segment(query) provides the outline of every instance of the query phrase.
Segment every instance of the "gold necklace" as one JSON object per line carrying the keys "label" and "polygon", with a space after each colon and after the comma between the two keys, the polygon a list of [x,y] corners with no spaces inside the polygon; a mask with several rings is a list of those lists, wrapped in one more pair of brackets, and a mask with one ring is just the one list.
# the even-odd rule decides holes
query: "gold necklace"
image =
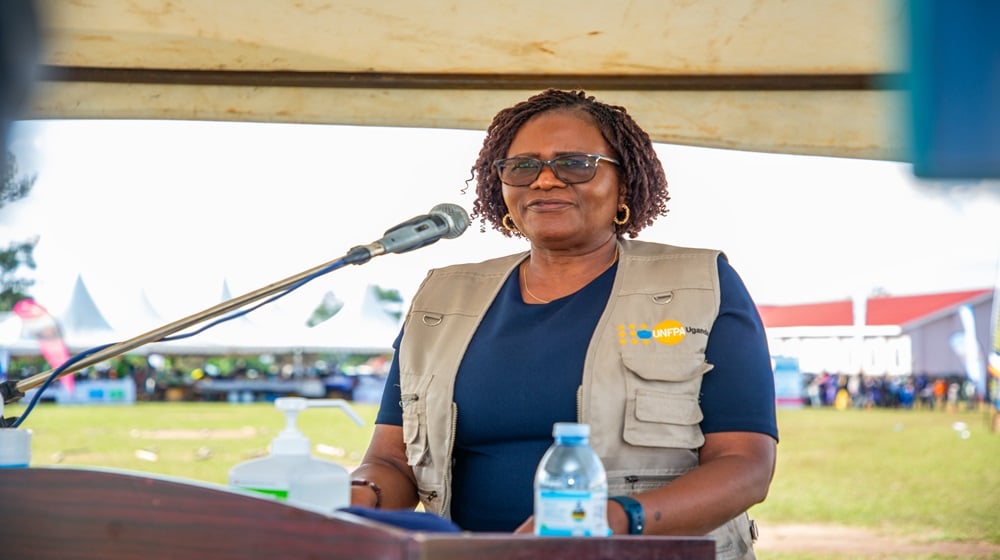
{"label": "gold necklace", "polygon": [[521,269],[521,279],[526,293],[531,297],[540,303],[547,304],[553,300],[546,300],[539,297],[531,292],[527,284],[526,273],[527,266],[523,266]]}
{"label": "gold necklace", "polygon": [[[521,280],[525,291],[530,297],[543,304],[551,303],[552,300],[545,300],[532,293],[529,287],[528,287],[526,275],[527,264],[524,266],[520,267]],[[618,248],[617,244],[612,258],[602,271],[606,270],[618,259]]]}

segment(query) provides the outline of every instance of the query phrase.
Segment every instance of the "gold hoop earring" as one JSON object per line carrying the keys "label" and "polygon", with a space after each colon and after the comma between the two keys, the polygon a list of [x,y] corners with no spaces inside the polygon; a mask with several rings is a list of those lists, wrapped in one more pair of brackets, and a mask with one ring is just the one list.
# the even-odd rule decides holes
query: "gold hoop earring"
{"label": "gold hoop earring", "polygon": [[617,213],[614,219],[613,217],[613,223],[617,225],[623,225],[629,222],[630,216],[630,210],[627,204],[623,204],[619,205],[618,209],[624,211],[624,217],[619,220]]}
{"label": "gold hoop earring", "polygon": [[503,216],[502,221],[502,226],[510,232],[514,234],[520,234],[520,232],[513,223],[509,212]]}

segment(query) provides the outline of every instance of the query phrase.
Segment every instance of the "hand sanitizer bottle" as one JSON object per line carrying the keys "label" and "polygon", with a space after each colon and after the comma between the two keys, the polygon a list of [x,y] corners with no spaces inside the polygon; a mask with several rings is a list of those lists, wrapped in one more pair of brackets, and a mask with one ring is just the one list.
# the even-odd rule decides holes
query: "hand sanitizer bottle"
{"label": "hand sanitizer bottle", "polygon": [[348,471],[340,465],[333,462],[312,457],[310,453],[310,441],[296,426],[297,415],[307,408],[326,407],[340,407],[357,425],[365,425],[363,421],[343,399],[308,399],[296,397],[283,397],[275,400],[275,407],[285,414],[286,426],[272,441],[270,455],[246,461],[235,466],[229,472],[228,481],[230,486],[258,492],[306,509],[329,513],[350,504],[350,484]]}
{"label": "hand sanitizer bottle", "polygon": [[31,431],[26,429],[9,427],[4,425],[4,403],[0,398],[0,469],[7,468],[21,468],[28,467],[31,459]]}

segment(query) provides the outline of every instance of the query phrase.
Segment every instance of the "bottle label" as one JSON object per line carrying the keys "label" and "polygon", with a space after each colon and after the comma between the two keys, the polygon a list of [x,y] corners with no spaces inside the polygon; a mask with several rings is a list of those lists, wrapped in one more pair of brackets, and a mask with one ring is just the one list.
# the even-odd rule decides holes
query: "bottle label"
{"label": "bottle label", "polygon": [[280,500],[287,500],[288,496],[288,489],[278,489],[258,488],[248,487],[242,486],[241,488],[252,491],[258,493],[268,495],[276,498]]}
{"label": "bottle label", "polygon": [[610,532],[607,526],[606,511],[606,495],[600,492],[569,490],[542,490],[538,492],[535,523],[536,527],[535,533],[540,536],[608,536]]}

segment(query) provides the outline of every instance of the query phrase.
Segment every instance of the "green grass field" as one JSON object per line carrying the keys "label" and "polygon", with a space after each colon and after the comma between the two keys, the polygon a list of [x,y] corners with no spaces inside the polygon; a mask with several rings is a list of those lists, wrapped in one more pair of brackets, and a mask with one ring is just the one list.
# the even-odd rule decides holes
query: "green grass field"
{"label": "green grass field", "polygon": [[948,413],[943,411],[799,409],[779,411],[780,441],[776,474],[767,500],[751,513],[765,523],[807,523],[836,524],[868,528],[887,533],[918,535],[927,540],[1000,542],[1000,433],[991,432],[989,412]]}
{"label": "green grass field", "polygon": [[[936,540],[1000,542],[1000,433],[991,432],[988,412],[805,409],[779,411],[780,443],[776,475],[767,501],[751,512],[763,524],[812,523],[856,526],[907,534],[933,535]],[[186,403],[139,403],[133,406],[77,406],[39,405],[22,426],[33,431],[32,465],[98,466],[147,472],[225,485],[228,470],[237,463],[264,454],[271,438],[284,426],[284,419],[270,404]],[[358,404],[353,407],[370,424],[359,428],[337,409],[309,409],[300,416],[299,425],[323,457],[350,466],[358,464],[368,442],[376,407]],[[8,405],[5,416],[17,416],[24,406]]]}

